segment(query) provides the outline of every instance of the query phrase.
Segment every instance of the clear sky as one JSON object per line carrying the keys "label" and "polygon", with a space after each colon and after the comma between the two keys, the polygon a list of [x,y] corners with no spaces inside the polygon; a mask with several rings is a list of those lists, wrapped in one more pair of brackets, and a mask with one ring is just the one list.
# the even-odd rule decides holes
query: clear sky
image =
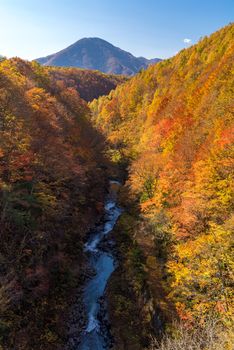
{"label": "clear sky", "polygon": [[58,51],[68,46],[83,37],[99,37],[106,40],[119,47],[132,53],[137,56],[144,56],[148,58],[159,57],[163,58],[172,56],[182,48],[198,41],[200,37],[208,35],[223,26],[233,21],[234,13],[234,0],[0,0],[0,54],[10,57],[15,56],[31,59],[47,55]]}

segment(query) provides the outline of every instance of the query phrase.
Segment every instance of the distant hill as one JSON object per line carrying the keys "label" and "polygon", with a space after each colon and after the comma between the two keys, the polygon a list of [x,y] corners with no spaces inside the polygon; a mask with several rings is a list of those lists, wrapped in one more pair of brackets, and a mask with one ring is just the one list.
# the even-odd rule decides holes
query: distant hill
{"label": "distant hill", "polygon": [[48,72],[50,78],[54,86],[59,84],[67,87],[68,88],[74,88],[78,91],[81,98],[88,102],[103,95],[108,95],[110,91],[116,88],[120,84],[124,82],[129,78],[119,75],[108,75],[101,72],[92,70],[82,69],[71,67],[47,67],[43,68]]}
{"label": "distant hill", "polygon": [[57,53],[42,58],[38,58],[37,61],[43,65],[67,67],[77,67],[98,70],[105,73],[114,74],[122,74],[131,76],[153,63],[160,61],[161,60],[157,58],[150,60],[143,57],[135,57],[130,53],[120,49],[121,48],[116,47],[108,42],[99,38],[83,38],[72,45]]}

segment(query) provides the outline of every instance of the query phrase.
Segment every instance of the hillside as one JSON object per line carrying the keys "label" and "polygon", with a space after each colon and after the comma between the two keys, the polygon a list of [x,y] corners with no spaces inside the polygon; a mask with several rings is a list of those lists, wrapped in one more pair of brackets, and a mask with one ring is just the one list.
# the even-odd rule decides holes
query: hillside
{"label": "hillside", "polygon": [[18,59],[11,59],[0,62],[0,228],[1,245],[0,250],[0,315],[0,349],[53,349],[64,341],[64,315],[68,308],[71,290],[81,283],[82,279],[81,273],[83,264],[83,237],[102,213],[105,186],[105,174],[101,167],[105,162],[102,156],[103,148],[103,140],[90,124],[88,107],[85,101],[81,99],[76,89],[51,79],[47,70],[35,62],[31,63]]}
{"label": "hillside", "polygon": [[108,95],[110,91],[116,88],[120,84],[126,81],[128,79],[123,76],[113,75],[109,75],[96,71],[84,69],[74,68],[49,67],[45,67],[44,70],[47,71],[50,78],[54,86],[72,88],[76,89],[78,91],[81,98],[88,102],[103,95]]}
{"label": "hillside", "polygon": [[[35,61],[29,62],[17,58],[0,60],[0,336],[0,350],[72,350],[88,344],[95,344],[101,339],[101,344],[114,350],[173,350],[182,349],[233,350],[233,307],[234,155],[234,119],[233,110],[234,70],[234,24],[230,24],[208,37],[203,38],[195,45],[178,53],[175,57],[152,65],[130,78],[77,68],[44,66]],[[99,39],[86,39],[68,48],[76,52],[77,46],[95,40],[102,53],[96,57],[99,67],[132,75],[139,69],[132,56]],[[105,68],[109,50],[114,50],[117,60],[110,60]],[[92,53],[93,42],[84,61],[92,66],[87,55]],[[120,65],[121,58],[128,60],[129,65]],[[137,58],[143,65],[145,59]],[[107,181],[111,179],[108,193]]]}
{"label": "hillside", "polygon": [[155,59],[149,60],[143,57],[138,58],[127,52],[111,44],[104,40],[97,38],[83,38],[65,49],[49,56],[37,59],[38,62],[44,65],[53,66],[86,68],[87,69],[98,70],[105,73],[112,74],[134,75],[136,73],[145,68],[150,64],[161,60],[159,59]]}
{"label": "hillside", "polygon": [[[136,349],[140,348],[138,335],[144,331],[143,321],[138,325],[139,316],[133,312],[138,300],[139,310],[143,310],[141,294],[145,278],[143,271],[147,271],[147,277],[155,308],[163,319],[179,318],[190,325],[213,316],[218,317],[225,325],[230,325],[233,312],[233,269],[233,256],[231,247],[233,240],[233,176],[234,136],[233,99],[234,25],[232,23],[209,37],[203,38],[198,44],[182,51],[174,57],[150,67],[119,87],[107,97],[101,97],[90,104],[93,114],[93,121],[109,142],[109,152],[113,161],[124,167],[128,166],[128,178],[125,191],[130,190],[123,197],[127,212],[121,222],[116,238],[119,242],[122,254],[122,266],[112,283],[110,292],[111,304],[111,315],[116,335],[119,340],[119,348]],[[130,248],[129,243],[131,239],[137,242],[144,256],[142,259],[134,244]],[[130,202],[138,204],[136,209],[129,209]],[[117,280],[125,281],[125,289]],[[121,305],[126,306],[120,314]],[[132,294],[129,298],[128,291],[132,289]],[[126,323],[130,327],[126,331]],[[129,300],[134,300],[132,305]]]}

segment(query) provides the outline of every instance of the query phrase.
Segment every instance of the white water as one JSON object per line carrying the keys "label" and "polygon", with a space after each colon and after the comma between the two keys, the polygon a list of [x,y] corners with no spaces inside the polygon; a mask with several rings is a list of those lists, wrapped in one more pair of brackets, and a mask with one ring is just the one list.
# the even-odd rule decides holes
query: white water
{"label": "white water", "polygon": [[[116,194],[112,189],[105,204],[105,222],[91,237],[85,245],[85,251],[88,255],[89,263],[96,273],[94,277],[89,280],[84,289],[83,300],[86,310],[88,318],[87,326],[81,337],[81,342],[77,350],[101,350],[108,349],[108,347],[101,331],[101,325],[98,319],[98,313],[100,310],[100,305],[99,303],[100,297],[103,297],[108,280],[115,268],[114,258],[111,253],[107,253],[100,249],[98,246],[102,239],[112,231],[117,220],[121,213],[121,209],[116,205]],[[111,181],[109,185],[119,185],[118,181]]]}

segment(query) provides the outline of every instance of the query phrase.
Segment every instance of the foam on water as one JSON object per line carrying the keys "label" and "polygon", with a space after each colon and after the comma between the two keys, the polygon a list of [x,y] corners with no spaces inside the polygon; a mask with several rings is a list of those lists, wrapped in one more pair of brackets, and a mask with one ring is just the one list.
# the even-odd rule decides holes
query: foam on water
{"label": "foam on water", "polygon": [[[100,298],[104,296],[105,289],[109,278],[114,270],[114,258],[111,253],[107,253],[98,248],[98,246],[102,239],[111,232],[122,211],[117,205],[116,200],[116,193],[111,193],[105,204],[105,222],[102,227],[97,230],[89,239],[84,248],[85,252],[87,252],[89,261],[91,267],[96,273],[96,275],[88,281],[84,289],[83,296],[83,300],[86,310],[88,318],[87,326],[82,336],[80,346],[76,349],[83,350],[91,349],[96,350],[102,350],[107,349],[106,341],[103,335],[100,331],[100,322],[97,317],[100,310]],[[110,184],[120,184],[116,181],[110,181]]]}

